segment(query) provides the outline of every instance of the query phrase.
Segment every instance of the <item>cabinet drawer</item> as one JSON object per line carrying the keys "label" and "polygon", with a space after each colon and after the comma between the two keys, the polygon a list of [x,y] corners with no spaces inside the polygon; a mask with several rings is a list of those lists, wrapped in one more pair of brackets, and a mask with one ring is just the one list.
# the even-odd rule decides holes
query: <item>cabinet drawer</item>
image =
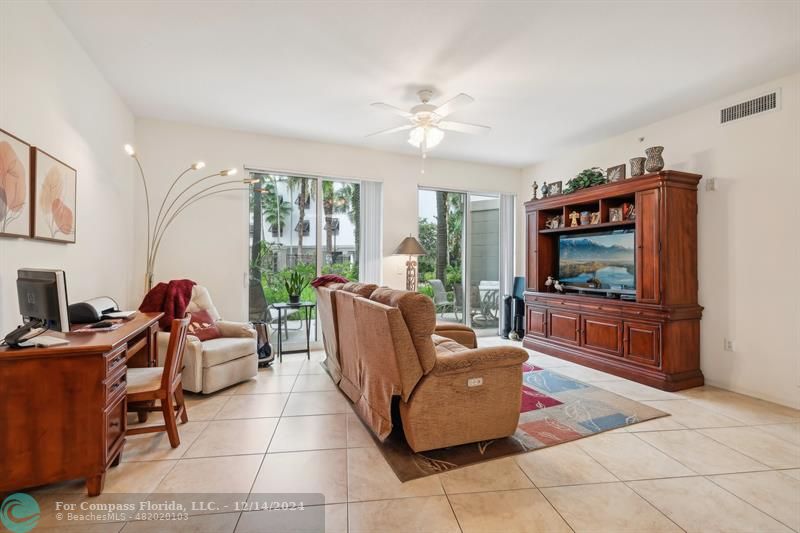
{"label": "cabinet drawer", "polygon": [[622,355],[623,349],[623,326],[622,321],[600,317],[582,315],[581,340],[581,344],[587,348],[618,356]]}
{"label": "cabinet drawer", "polygon": [[125,395],[127,382],[126,379],[126,372],[127,368],[124,364],[103,382],[106,394],[106,401],[109,402],[116,397],[120,395]]}
{"label": "cabinet drawer", "polygon": [[106,363],[106,374],[109,375],[113,374],[117,368],[121,365],[125,363],[127,354],[125,346],[121,346],[115,350],[105,355]]}
{"label": "cabinet drawer", "polygon": [[526,314],[526,332],[534,335],[543,337],[546,336],[546,322],[547,310],[544,308],[528,306]]}
{"label": "cabinet drawer", "polygon": [[570,344],[579,345],[580,314],[571,312],[556,310],[548,310],[547,322],[546,322],[548,338]]}
{"label": "cabinet drawer", "polygon": [[632,361],[653,366],[660,366],[661,344],[661,326],[658,324],[653,324],[634,322],[624,322],[624,357]]}
{"label": "cabinet drawer", "polygon": [[122,395],[104,411],[105,455],[106,462],[110,459],[118,443],[125,435],[127,419],[126,410],[126,396]]}

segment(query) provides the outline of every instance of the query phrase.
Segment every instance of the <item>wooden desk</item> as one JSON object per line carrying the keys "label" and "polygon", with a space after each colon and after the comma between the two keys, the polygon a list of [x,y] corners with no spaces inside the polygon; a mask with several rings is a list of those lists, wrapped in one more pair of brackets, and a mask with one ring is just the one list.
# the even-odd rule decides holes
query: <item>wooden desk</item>
{"label": "wooden desk", "polygon": [[67,480],[85,478],[89,497],[101,494],[107,469],[119,463],[124,445],[127,418],[126,379],[126,366],[157,366],[156,334],[161,313],[138,313],[120,328],[109,332],[64,334],[48,332],[47,335],[66,337],[70,344],[48,348],[0,349],[0,480],[0,493]]}

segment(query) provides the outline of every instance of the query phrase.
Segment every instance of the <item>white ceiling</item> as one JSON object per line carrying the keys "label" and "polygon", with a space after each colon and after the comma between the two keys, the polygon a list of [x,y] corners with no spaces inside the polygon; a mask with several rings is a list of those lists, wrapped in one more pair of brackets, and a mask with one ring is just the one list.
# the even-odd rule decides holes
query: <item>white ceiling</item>
{"label": "white ceiling", "polygon": [[800,3],[796,2],[414,2],[315,2],[113,1],[55,0],[51,4],[136,115],[414,154],[403,134],[365,139],[366,134],[403,123],[403,119],[368,107],[371,102],[382,101],[405,108],[417,103],[414,92],[421,87],[435,88],[434,104],[466,91],[477,101],[453,115],[451,119],[490,125],[494,129],[487,138],[450,133],[431,156],[521,166],[543,159],[564,148],[627,131],[748,87],[800,69]]}

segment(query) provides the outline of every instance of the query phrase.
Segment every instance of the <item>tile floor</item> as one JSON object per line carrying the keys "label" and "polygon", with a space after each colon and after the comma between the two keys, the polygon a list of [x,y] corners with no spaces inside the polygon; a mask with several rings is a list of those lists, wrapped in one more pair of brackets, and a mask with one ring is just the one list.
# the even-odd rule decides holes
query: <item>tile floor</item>
{"label": "tile floor", "polygon": [[[240,492],[317,492],[325,495],[326,532],[380,532],[400,531],[463,532],[599,532],[714,531],[754,533],[800,531],[800,412],[712,387],[668,393],[531,351],[531,363],[564,373],[668,412],[673,415],[558,446],[400,484],[353,411],[318,364],[325,354],[316,351],[309,363],[301,356],[287,356],[282,364],[260,371],[258,378],[209,396],[190,395],[188,401],[189,424],[180,426],[181,447],[171,449],[164,433],[128,437],[122,464],[108,473],[103,500],[112,501],[123,493]],[[292,530],[290,512],[209,513],[181,523],[123,522],[79,527],[74,531],[170,531],[244,532]],[[78,495],[84,490],[80,481],[55,487]],[[483,338],[481,346],[506,342],[496,338]],[[56,489],[44,486],[40,498]],[[43,517],[41,526],[54,525]]]}

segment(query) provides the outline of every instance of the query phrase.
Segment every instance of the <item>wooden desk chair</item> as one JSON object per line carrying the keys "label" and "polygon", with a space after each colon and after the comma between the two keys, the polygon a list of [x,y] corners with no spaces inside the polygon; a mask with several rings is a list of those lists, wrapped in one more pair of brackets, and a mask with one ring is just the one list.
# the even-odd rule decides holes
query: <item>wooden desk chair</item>
{"label": "wooden desk chair", "polygon": [[[167,432],[171,446],[175,448],[179,446],[180,442],[177,426],[177,418],[180,417],[182,423],[189,422],[185,406],[182,384],[183,359],[190,316],[181,319],[174,319],[172,323],[169,342],[163,367],[147,368],[128,368],[127,373],[127,398],[128,404],[150,402],[146,405],[137,405],[132,409],[136,411],[162,411],[165,424],[159,425],[131,428],[126,431],[128,435],[163,431]],[[152,406],[153,400],[158,400],[161,406]]]}

